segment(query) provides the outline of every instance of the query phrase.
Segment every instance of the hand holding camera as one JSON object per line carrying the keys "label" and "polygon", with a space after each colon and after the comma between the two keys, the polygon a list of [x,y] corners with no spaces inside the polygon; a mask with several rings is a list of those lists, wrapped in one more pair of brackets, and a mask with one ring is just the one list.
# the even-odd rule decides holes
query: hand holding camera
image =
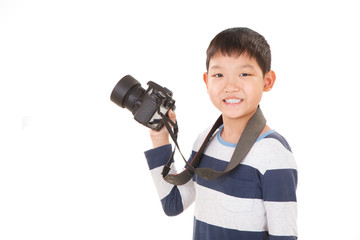
{"label": "hand holding camera", "polygon": [[166,117],[169,110],[175,110],[175,101],[172,97],[173,93],[169,90],[151,81],[147,83],[150,87],[145,91],[137,80],[130,75],[126,75],[115,86],[111,94],[111,100],[122,108],[126,108],[132,112],[136,121],[154,130],[159,131],[164,125],[163,117]]}
{"label": "hand holding camera", "polygon": [[[169,133],[166,127],[164,126],[158,131],[151,129],[150,130],[150,137],[152,142],[153,148],[155,148],[169,144]],[[176,114],[171,110],[169,110],[168,113],[169,118],[174,122],[176,122]]]}

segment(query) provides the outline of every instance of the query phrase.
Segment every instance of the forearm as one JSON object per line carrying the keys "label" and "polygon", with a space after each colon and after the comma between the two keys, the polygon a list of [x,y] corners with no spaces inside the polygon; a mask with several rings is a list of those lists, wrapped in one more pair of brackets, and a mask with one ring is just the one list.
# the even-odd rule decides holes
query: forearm
{"label": "forearm", "polygon": [[[154,183],[156,187],[159,198],[161,201],[164,211],[167,215],[172,216],[179,214],[189,206],[194,200],[194,187],[191,181],[184,185],[180,186],[175,186],[167,182],[163,179],[162,172],[163,167],[169,159],[171,155],[171,145],[168,144],[145,152],[145,154]],[[175,173],[176,171],[173,166],[170,173]]]}

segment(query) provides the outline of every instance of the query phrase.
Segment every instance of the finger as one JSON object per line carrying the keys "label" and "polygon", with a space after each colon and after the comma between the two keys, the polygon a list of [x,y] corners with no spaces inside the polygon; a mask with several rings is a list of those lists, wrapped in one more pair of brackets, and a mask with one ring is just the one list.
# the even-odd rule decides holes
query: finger
{"label": "finger", "polygon": [[170,109],[168,113],[169,118],[174,122],[176,121],[176,114],[174,113],[175,112]]}

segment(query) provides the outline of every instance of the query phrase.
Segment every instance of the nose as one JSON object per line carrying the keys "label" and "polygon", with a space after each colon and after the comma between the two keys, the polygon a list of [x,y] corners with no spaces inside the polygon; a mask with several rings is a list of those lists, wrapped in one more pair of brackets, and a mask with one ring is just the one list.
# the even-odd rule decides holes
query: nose
{"label": "nose", "polygon": [[224,89],[226,93],[229,93],[236,92],[240,91],[239,80],[235,77],[228,77],[225,82],[226,86],[225,84],[225,89]]}

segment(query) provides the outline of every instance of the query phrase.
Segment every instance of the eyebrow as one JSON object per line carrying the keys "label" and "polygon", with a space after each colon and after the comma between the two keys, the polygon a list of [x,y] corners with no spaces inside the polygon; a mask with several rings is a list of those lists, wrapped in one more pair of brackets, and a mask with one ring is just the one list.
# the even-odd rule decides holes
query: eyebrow
{"label": "eyebrow", "polygon": [[242,65],[238,68],[250,68],[254,69],[254,66],[250,64],[244,64],[246,65]]}
{"label": "eyebrow", "polygon": [[[243,64],[245,65],[241,65],[237,68],[241,69],[244,68],[249,68],[254,69],[254,66],[250,64]],[[218,65],[213,65],[215,66],[212,66],[208,69],[210,70],[217,69],[221,69],[222,67]]]}

